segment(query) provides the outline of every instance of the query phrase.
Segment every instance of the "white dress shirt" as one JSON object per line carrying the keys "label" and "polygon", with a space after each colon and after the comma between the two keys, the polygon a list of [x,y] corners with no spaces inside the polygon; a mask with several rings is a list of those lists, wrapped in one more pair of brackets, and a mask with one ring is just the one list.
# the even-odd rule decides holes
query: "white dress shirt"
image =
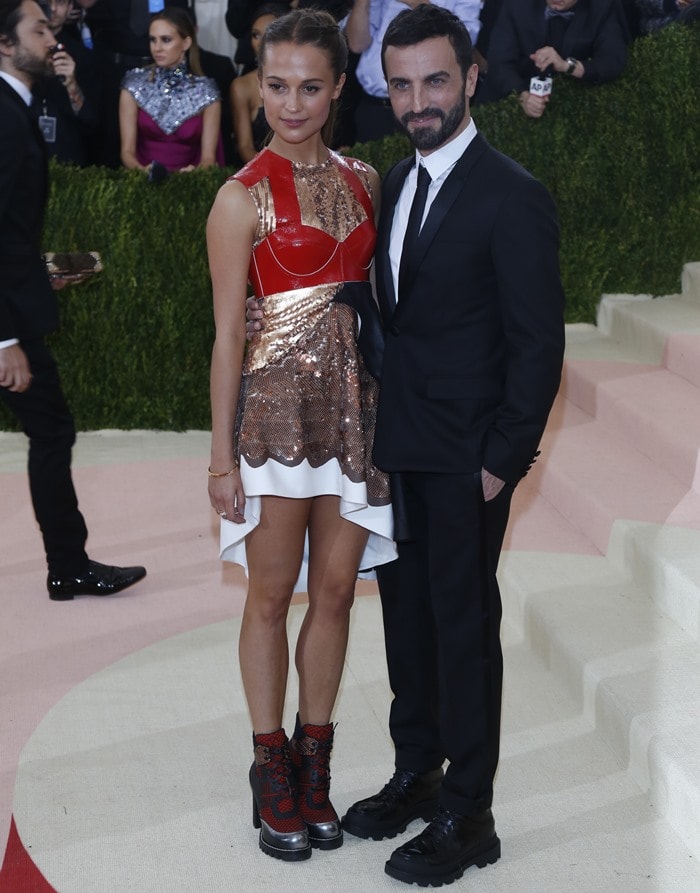
{"label": "white dress shirt", "polygon": [[477,133],[475,122],[471,118],[468,126],[457,136],[427,156],[423,156],[416,150],[416,163],[407,176],[395,208],[389,244],[389,252],[395,295],[398,301],[398,281],[400,260],[411,207],[416,190],[418,165],[423,164],[431,175],[431,179],[421,226],[425,221],[431,205],[445,181]]}

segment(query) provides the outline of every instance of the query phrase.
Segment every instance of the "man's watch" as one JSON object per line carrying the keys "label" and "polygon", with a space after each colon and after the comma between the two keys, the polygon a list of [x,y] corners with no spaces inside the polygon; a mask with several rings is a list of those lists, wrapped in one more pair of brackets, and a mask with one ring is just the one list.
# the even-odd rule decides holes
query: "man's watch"
{"label": "man's watch", "polygon": [[565,72],[568,75],[572,75],[578,63],[578,60],[572,57],[568,57],[567,60],[568,66]]}

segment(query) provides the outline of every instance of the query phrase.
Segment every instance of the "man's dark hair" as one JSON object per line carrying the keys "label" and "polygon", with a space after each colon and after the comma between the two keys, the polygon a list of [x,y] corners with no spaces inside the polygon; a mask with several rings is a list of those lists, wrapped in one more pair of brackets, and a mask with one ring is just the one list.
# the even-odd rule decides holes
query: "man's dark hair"
{"label": "man's dark hair", "polygon": [[17,41],[17,26],[21,20],[22,16],[20,7],[21,7],[23,0],[0,0],[0,39],[7,44],[11,45],[15,45]]}
{"label": "man's dark hair", "polygon": [[458,17],[444,8],[430,4],[422,4],[414,8],[403,11],[390,22],[382,42],[381,59],[383,72],[386,78],[385,56],[387,47],[406,47],[418,44],[435,37],[448,37],[453,48],[465,81],[472,62],[472,44],[468,30]]}

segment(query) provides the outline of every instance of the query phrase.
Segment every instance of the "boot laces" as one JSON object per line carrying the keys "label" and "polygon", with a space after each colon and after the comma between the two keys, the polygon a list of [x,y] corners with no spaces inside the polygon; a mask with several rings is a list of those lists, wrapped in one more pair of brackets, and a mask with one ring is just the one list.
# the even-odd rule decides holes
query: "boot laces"
{"label": "boot laces", "polygon": [[454,827],[454,816],[450,811],[440,806],[432,820],[423,830],[422,834],[431,838],[434,842],[438,842],[450,833]]}
{"label": "boot laces", "polygon": [[272,791],[276,793],[286,790],[291,793],[290,784],[291,773],[289,757],[286,747],[283,746],[279,747],[266,747],[262,748],[265,759],[261,760],[259,764],[265,766],[269,774]]}
{"label": "boot laces", "polygon": [[415,778],[415,773],[405,770],[400,770],[395,773],[385,785],[379,795],[393,800],[401,798],[405,795],[406,786]]}

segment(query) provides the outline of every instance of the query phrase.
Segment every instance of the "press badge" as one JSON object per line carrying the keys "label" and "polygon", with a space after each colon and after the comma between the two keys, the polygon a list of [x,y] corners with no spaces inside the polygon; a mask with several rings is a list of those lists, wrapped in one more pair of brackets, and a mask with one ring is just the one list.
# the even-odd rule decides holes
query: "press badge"
{"label": "press badge", "polygon": [[45,142],[50,143],[56,143],[57,118],[53,116],[41,115],[38,119],[38,123]]}

